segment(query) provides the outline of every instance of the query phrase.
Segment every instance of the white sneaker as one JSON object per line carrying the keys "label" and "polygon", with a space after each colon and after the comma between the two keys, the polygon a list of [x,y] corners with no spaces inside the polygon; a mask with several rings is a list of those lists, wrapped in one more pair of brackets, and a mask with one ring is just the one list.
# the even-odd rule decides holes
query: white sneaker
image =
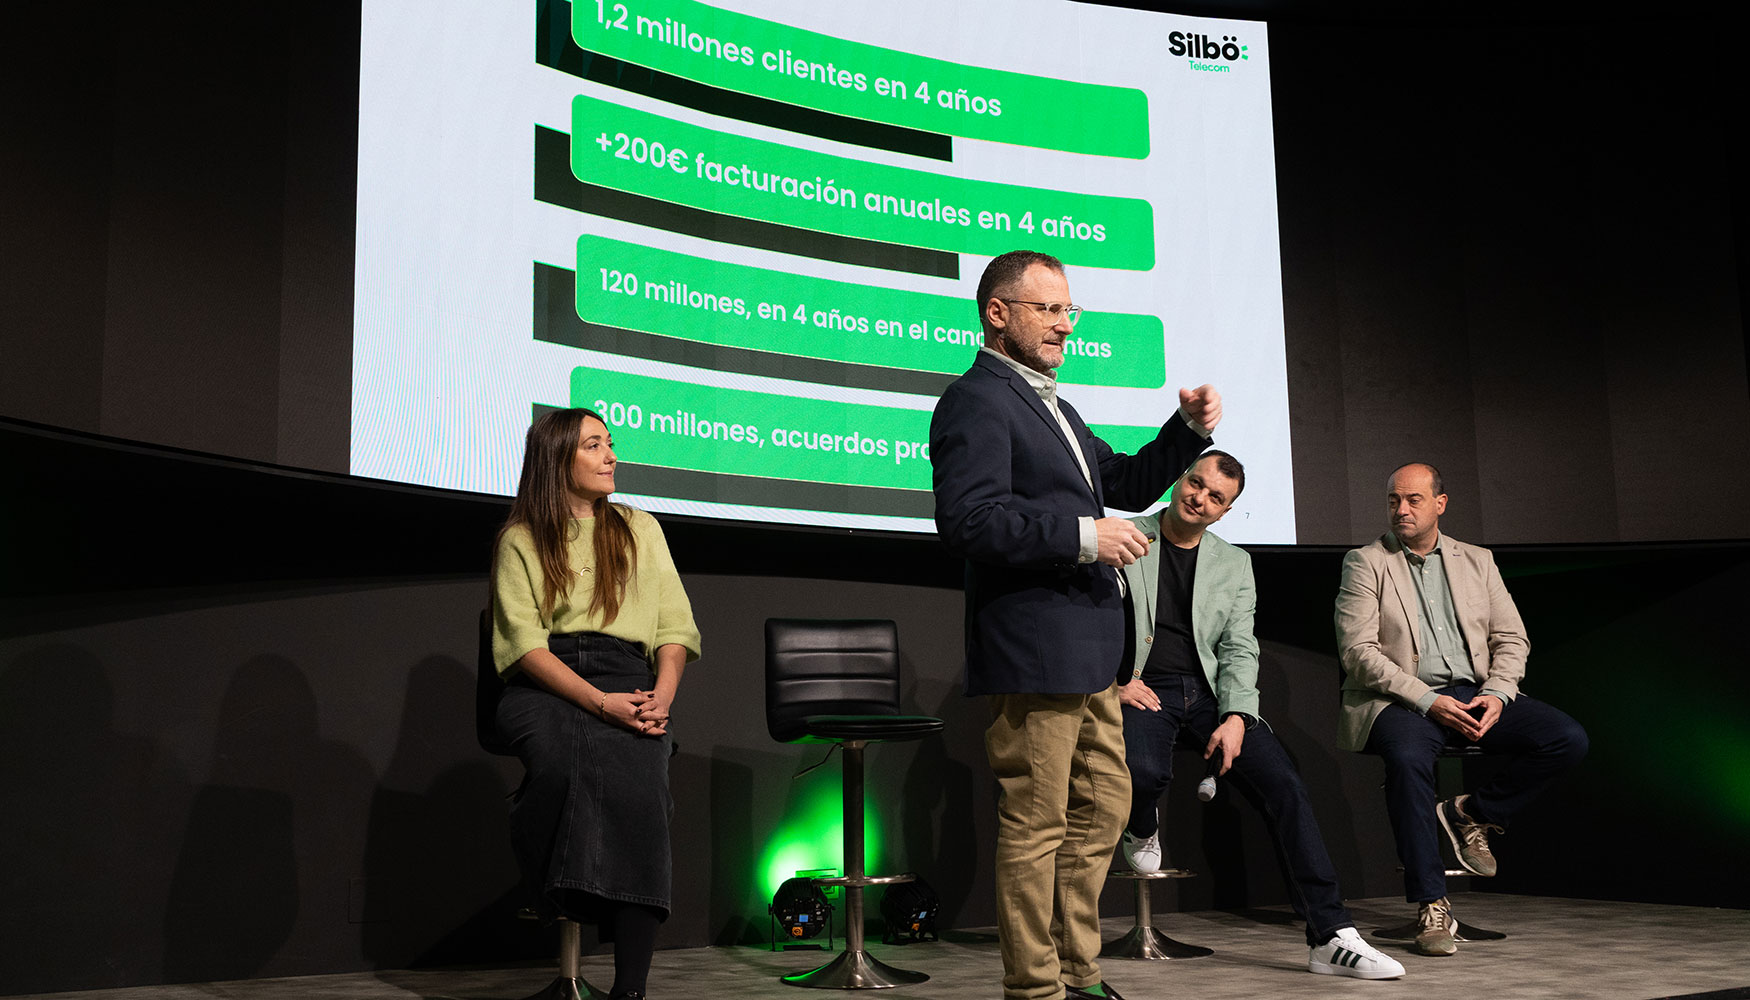
{"label": "white sneaker", "polygon": [[1399,978],[1405,974],[1404,967],[1365,942],[1353,927],[1347,927],[1338,931],[1334,937],[1323,944],[1309,949],[1308,971],[1319,974],[1347,976],[1370,980]]}
{"label": "white sneaker", "polygon": [[1124,832],[1120,844],[1123,857],[1132,869],[1141,873],[1153,873],[1160,870],[1163,854],[1158,831],[1145,838],[1135,837],[1127,828]]}

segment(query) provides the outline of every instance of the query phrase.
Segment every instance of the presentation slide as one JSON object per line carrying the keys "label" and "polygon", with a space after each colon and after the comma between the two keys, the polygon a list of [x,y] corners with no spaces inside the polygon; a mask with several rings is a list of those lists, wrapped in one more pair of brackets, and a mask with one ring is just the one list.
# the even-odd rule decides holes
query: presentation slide
{"label": "presentation slide", "polygon": [[1064,395],[1115,450],[1134,451],[1177,409],[1177,389],[1213,382],[1226,400],[1216,443],[1248,466],[1248,488],[1220,532],[1234,542],[1295,542],[1266,26],[1043,0],[947,3],[906,0],[856,6],[793,0],[474,3],[461,0],[364,0],[362,20],[351,471],[360,476],[476,493],[514,494],[526,425],[543,407],[590,406],[607,419],[621,461],[619,498],[654,512],[772,523],[911,532],[933,532],[928,426],[937,397],[971,362],[982,341],[973,294],[991,257],[1026,248],[1060,257],[1082,316],[1059,374]]}

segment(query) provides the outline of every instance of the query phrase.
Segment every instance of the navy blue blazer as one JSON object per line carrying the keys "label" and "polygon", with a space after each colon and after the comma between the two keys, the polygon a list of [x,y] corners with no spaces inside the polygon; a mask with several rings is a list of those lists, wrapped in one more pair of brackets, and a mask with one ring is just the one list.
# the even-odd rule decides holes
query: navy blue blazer
{"label": "navy blue blazer", "polygon": [[1092,434],[1073,407],[1058,399],[1094,478],[1091,490],[1053,416],[1022,376],[996,358],[980,352],[971,369],[947,388],[935,409],[929,433],[937,530],[949,549],[966,559],[966,694],[1019,693],[1088,694],[1110,687],[1124,657],[1125,610],[1114,569],[1099,563],[1079,564],[1079,517],[1103,518],[1106,506],[1139,511],[1155,503],[1207,445],[1176,413],[1135,456],[1119,454]]}

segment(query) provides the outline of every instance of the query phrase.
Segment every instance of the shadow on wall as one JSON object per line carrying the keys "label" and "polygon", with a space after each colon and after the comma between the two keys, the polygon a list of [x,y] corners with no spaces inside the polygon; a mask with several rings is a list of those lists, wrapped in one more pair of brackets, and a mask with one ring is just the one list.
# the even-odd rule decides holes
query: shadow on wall
{"label": "shadow on wall", "polygon": [[[163,747],[149,739],[120,733],[114,729],[113,690],[105,664],[83,647],[58,643],[25,652],[0,669],[0,896],[9,902],[0,909],[0,994],[109,987],[133,981],[139,968],[158,969],[156,921],[162,915],[168,872],[163,860],[173,854],[193,789]],[[50,910],[20,904],[28,900],[66,900]]]}
{"label": "shadow on wall", "polygon": [[389,766],[371,794],[362,877],[352,879],[346,919],[359,925],[364,955],[378,968],[498,961],[508,954],[536,957],[546,951],[543,935],[516,920],[517,909],[535,902],[520,883],[510,839],[507,795],[521,775],[515,760],[489,757],[475,743],[475,670],[451,658],[431,655],[414,665],[409,674],[397,742]]}
{"label": "shadow on wall", "polygon": [[[940,899],[939,927],[959,926],[982,863],[975,820],[977,779],[966,761],[982,759],[982,734],[988,718],[984,700],[964,698],[959,685],[920,677],[909,656],[902,654],[902,677],[910,680],[901,698],[902,711],[929,715],[944,719],[944,732],[919,741],[904,778],[901,821],[903,850],[894,859],[904,870],[915,871],[935,889]],[[870,910],[879,914],[878,900]]]}
{"label": "shadow on wall", "polygon": [[317,948],[328,933],[321,919],[300,919],[300,915],[331,914],[333,922],[346,918],[347,873],[312,870],[312,859],[357,856],[356,835],[375,775],[367,762],[352,746],[319,738],[315,695],[303,671],[284,657],[263,654],[244,662],[233,674],[222,700],[208,779],[194,795],[165,910],[164,977],[169,982],[236,979],[262,974],[280,953]]}
{"label": "shadow on wall", "polygon": [[1402,884],[1392,870],[1396,857],[1384,809],[1377,759],[1336,748],[1336,731],[1340,708],[1340,667],[1332,654],[1271,642],[1262,644],[1260,682],[1265,714],[1308,788],[1321,833],[1346,897],[1353,898],[1396,893]]}
{"label": "shadow on wall", "polygon": [[[682,786],[680,779],[685,776],[685,788],[705,790],[711,833],[709,852],[709,881],[707,937],[715,947],[764,943],[769,936],[765,926],[754,917],[765,912],[766,900],[760,900],[753,815],[754,775],[775,765],[771,755],[720,748],[707,759],[679,758],[685,765],[683,773],[670,772],[678,791]],[[683,840],[677,836],[677,883],[682,870],[678,848]],[[677,800],[677,817],[686,807]]]}

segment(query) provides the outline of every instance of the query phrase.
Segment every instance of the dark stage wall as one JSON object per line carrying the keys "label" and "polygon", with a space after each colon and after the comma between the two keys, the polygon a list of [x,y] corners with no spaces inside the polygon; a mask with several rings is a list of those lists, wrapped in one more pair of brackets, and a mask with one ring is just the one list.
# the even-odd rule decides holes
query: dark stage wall
{"label": "dark stage wall", "polygon": [[[1741,116],[1745,64],[1727,53],[1741,35],[1741,20],[1576,19],[1525,24],[1541,6],[1524,4],[1494,24],[1478,9],[1473,24],[1272,24],[1271,34],[1298,541],[1346,545],[1378,531],[1383,475],[1414,455],[1445,472],[1453,534],[1490,544],[1744,538],[1750,478],[1750,402],[1745,371],[1745,295],[1750,294],[1745,131],[1718,126]],[[1632,38],[1691,38],[1699,58],[1670,74],[1633,54]],[[1671,492],[1674,478],[1734,502],[1650,509],[1646,498]]]}

